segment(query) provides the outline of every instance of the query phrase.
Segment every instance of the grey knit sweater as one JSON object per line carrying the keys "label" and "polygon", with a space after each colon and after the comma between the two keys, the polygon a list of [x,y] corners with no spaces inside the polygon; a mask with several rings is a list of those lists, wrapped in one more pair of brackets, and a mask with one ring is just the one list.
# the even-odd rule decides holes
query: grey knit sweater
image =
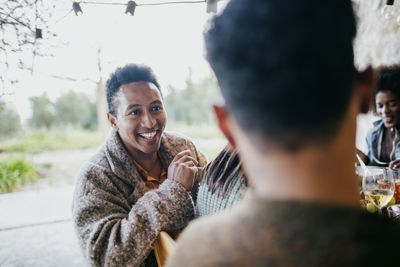
{"label": "grey knit sweater", "polygon": [[195,216],[198,217],[214,214],[231,207],[240,200],[241,200],[247,188],[247,184],[245,183],[244,179],[239,179],[239,173],[232,178],[225,194],[212,193],[207,183],[204,183],[199,186],[196,202],[196,212]]}
{"label": "grey knit sweater", "polygon": [[[103,146],[83,167],[77,181],[73,203],[73,219],[84,253],[91,265],[96,266],[157,266],[152,251],[153,243],[161,230],[169,231],[183,228],[194,215],[194,208],[192,198],[185,188],[178,183],[168,179],[155,190],[147,192],[146,185],[129,157],[117,132],[113,131]],[[168,166],[176,154],[185,149],[190,149],[197,159],[200,166],[204,166],[206,162],[204,157],[187,138],[171,133],[164,133],[161,140],[160,155]]]}

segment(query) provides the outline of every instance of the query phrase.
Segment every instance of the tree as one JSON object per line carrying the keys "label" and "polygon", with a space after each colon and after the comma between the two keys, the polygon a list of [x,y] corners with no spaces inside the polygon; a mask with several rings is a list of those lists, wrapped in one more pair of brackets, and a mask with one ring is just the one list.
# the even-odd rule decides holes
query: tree
{"label": "tree", "polygon": [[[55,2],[42,0],[5,0],[0,5],[0,63],[0,73],[4,74],[0,76],[0,97],[4,94],[5,88],[11,84],[17,82],[17,80],[8,78],[4,73],[10,68],[15,69],[15,68],[32,70],[34,57],[37,55],[43,56],[48,54],[49,47],[43,47],[43,44],[36,42],[36,36],[39,30],[43,31],[42,36],[44,37],[44,32],[46,29],[46,35],[50,37],[55,37],[54,33],[50,33],[45,27],[49,25],[50,18],[54,12]],[[27,51],[32,53],[31,59],[27,62],[26,57]]]}
{"label": "tree", "polygon": [[55,123],[54,109],[51,101],[47,95],[46,93],[41,94],[43,95],[31,97],[29,100],[31,101],[32,109],[32,116],[30,120],[29,121],[30,126],[34,128],[44,128],[48,129],[52,127]]}
{"label": "tree", "polygon": [[81,127],[87,129],[96,129],[97,125],[97,110],[95,101],[91,101],[87,95],[83,93],[79,93],[72,91],[70,91],[65,94],[59,97],[56,101],[54,105],[54,109],[57,120],[56,119],[56,124],[60,126],[64,126],[68,125]]}
{"label": "tree", "polygon": [[20,130],[21,126],[20,123],[20,119],[18,114],[15,110],[5,103],[0,101],[0,137],[5,137],[17,134]]}
{"label": "tree", "polygon": [[169,93],[165,98],[165,104],[169,119],[173,122],[181,122],[189,125],[198,124],[208,124],[213,120],[212,105],[221,98],[216,80],[212,75],[204,78],[198,82],[193,82],[190,73],[186,80],[186,86],[182,89],[175,88],[171,86],[169,88]]}

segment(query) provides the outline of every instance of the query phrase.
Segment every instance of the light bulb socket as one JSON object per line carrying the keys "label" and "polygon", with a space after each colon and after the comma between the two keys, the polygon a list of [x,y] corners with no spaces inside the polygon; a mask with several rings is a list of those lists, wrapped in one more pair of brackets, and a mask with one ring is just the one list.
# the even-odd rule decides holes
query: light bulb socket
{"label": "light bulb socket", "polygon": [[394,4],[394,0],[386,0],[386,5],[393,5]]}
{"label": "light bulb socket", "polygon": [[217,13],[217,4],[218,0],[207,0],[207,4],[206,11],[208,13]]}
{"label": "light bulb socket", "polygon": [[38,28],[36,28],[35,33],[35,39],[42,39],[43,38],[42,33],[42,29]]}
{"label": "light bulb socket", "polygon": [[73,2],[73,9],[76,15],[79,16],[77,15],[82,15],[83,13],[82,9],[81,8],[79,3],[77,2]]}
{"label": "light bulb socket", "polygon": [[136,2],[132,1],[130,1],[127,3],[127,7],[125,13],[126,14],[132,16],[134,15],[135,9],[137,5]]}

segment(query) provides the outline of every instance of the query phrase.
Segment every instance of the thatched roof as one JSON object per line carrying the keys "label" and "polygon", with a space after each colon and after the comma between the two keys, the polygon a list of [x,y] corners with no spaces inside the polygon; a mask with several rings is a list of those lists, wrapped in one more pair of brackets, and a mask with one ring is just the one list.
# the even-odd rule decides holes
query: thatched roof
{"label": "thatched roof", "polygon": [[393,6],[387,6],[389,8],[393,11],[393,15],[389,17],[385,17],[382,13],[382,9],[386,6],[386,0],[353,0],[355,10],[358,17],[358,32],[354,43],[355,55],[355,63],[358,69],[363,69],[369,65],[376,67],[400,64],[400,24],[395,20],[400,19],[400,0],[395,0]]}

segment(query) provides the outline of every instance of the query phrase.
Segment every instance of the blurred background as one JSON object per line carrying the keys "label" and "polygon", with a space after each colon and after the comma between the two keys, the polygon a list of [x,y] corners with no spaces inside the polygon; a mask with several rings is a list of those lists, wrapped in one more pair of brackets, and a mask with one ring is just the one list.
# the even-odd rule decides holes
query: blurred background
{"label": "blurred background", "polygon": [[[110,130],[106,117],[105,83],[110,73],[120,66],[130,63],[143,63],[152,67],[161,84],[168,117],[167,130],[177,131],[191,137],[197,146],[211,159],[219,152],[226,143],[216,124],[211,108],[212,104],[222,102],[216,81],[204,57],[203,33],[212,17],[223,9],[228,0],[177,1],[149,0],[137,1],[135,10],[127,10],[127,1],[78,1],[79,10],[74,1],[16,0],[0,0],[0,215],[0,266],[83,266],[84,262],[74,234],[71,218],[71,203],[75,180],[81,166],[103,142]],[[386,0],[353,0],[358,22],[358,34],[354,42],[356,67],[361,70],[370,65],[374,68],[400,63],[400,0],[395,0],[393,5],[388,6]],[[362,149],[366,132],[376,118],[371,114],[359,116],[358,125],[357,146]]]}
{"label": "blurred background", "polygon": [[[198,1],[158,5],[165,2],[148,0],[137,6],[133,15],[126,13],[126,3],[112,1],[80,2],[81,13],[78,17],[72,9],[72,1],[58,1],[23,0],[5,2],[2,7],[12,18],[5,18],[10,25],[2,27],[4,40],[0,57],[2,61],[1,72],[0,109],[0,193],[11,192],[22,189],[73,183],[80,166],[103,142],[110,130],[106,116],[105,83],[110,73],[117,67],[130,63],[144,63],[153,68],[161,83],[168,117],[167,130],[180,132],[190,137],[210,159],[224,146],[225,142],[216,126],[210,105],[221,100],[216,82],[203,56],[203,32],[212,13],[207,13],[205,1]],[[41,29],[41,37],[35,36],[37,29]]]}

